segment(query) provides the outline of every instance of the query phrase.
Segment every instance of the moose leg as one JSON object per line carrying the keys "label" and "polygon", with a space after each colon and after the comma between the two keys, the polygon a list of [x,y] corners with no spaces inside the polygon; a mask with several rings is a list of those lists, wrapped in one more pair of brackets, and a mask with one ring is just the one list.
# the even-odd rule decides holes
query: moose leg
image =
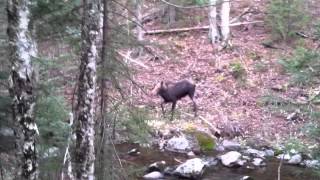
{"label": "moose leg", "polygon": [[165,115],[164,106],[164,102],[161,102],[161,106],[163,117]]}
{"label": "moose leg", "polygon": [[192,99],[191,99],[193,103],[193,109],[195,118],[197,115],[197,106],[194,100]]}
{"label": "moose leg", "polygon": [[171,122],[173,119],[174,111],[176,104],[176,102],[172,102],[171,116]]}

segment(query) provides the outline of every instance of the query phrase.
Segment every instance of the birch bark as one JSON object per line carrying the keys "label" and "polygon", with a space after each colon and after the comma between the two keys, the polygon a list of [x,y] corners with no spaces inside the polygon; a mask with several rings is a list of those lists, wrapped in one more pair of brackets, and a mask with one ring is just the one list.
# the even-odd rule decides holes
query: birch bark
{"label": "birch bark", "polygon": [[38,168],[36,146],[36,137],[38,133],[38,129],[35,121],[34,112],[35,103],[34,84],[35,78],[32,63],[33,58],[36,54],[35,44],[31,40],[28,27],[29,25],[29,10],[28,6],[30,2],[27,0],[8,0],[7,3],[8,27],[7,31],[9,40],[9,57],[11,64],[11,73],[9,79],[9,90],[12,100],[13,119],[16,125],[15,132],[16,136],[17,154],[20,159],[19,166],[16,178],[32,180],[37,179],[38,175]]}
{"label": "birch bark", "polygon": [[80,65],[80,70],[78,86],[78,101],[76,109],[75,130],[76,137],[75,150],[75,168],[74,168],[76,180],[94,180],[94,163],[95,159],[94,146],[94,123],[95,96],[96,90],[96,63],[98,56],[97,46],[99,35],[100,20],[99,7],[99,0],[83,0],[84,9],[83,10],[82,31],[81,35],[82,37]]}

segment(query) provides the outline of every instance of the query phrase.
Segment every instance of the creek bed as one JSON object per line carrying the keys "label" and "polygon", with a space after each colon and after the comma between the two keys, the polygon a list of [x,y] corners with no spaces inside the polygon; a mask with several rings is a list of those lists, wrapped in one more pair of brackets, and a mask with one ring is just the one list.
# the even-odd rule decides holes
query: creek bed
{"label": "creek bed", "polygon": [[[129,163],[124,163],[126,168],[126,164],[134,165],[140,169],[149,165],[157,161],[165,161],[168,167],[169,166],[181,164],[177,161],[183,162],[189,158],[185,154],[169,152],[165,151],[164,152],[154,148],[142,148],[137,145],[133,144],[120,144],[122,145],[117,145],[117,149],[120,155],[120,158],[126,162],[131,162]],[[237,168],[230,168],[222,166],[220,162],[218,165],[206,170],[201,180],[240,180],[244,176],[249,176],[256,180],[276,180],[278,175],[279,160],[275,158],[269,158],[266,160],[267,166],[263,167],[257,167],[254,169],[249,169],[244,166]],[[283,164],[281,170],[281,180],[319,180],[320,177],[315,175],[315,173],[310,169],[291,165]],[[138,148],[141,154],[137,156],[131,156],[127,155],[127,151],[134,148]],[[218,154],[215,151],[210,153],[205,153],[203,157],[209,156],[214,157]],[[169,180],[177,180],[180,178],[176,177],[169,176],[164,179]],[[141,176],[137,177],[133,177],[138,180],[142,179]]]}

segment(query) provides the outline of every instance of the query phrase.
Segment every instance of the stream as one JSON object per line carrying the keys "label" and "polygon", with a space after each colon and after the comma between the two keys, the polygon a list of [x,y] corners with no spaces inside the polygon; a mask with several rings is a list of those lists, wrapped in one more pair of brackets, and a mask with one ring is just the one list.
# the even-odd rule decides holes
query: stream
{"label": "stream", "polygon": [[[140,169],[148,166],[153,163],[157,161],[165,161],[167,166],[171,166],[180,164],[189,158],[185,154],[169,152],[165,151],[163,152],[157,149],[151,148],[142,148],[137,145],[133,144],[122,144],[117,146],[118,151],[121,159],[125,162],[131,162],[129,163],[124,163],[124,167],[129,164],[133,164]],[[255,180],[276,180],[278,175],[279,160],[275,158],[271,158],[266,160],[267,166],[263,167],[255,167],[255,169],[249,169],[244,166],[237,168],[231,168],[225,167],[220,163],[212,168],[206,170],[203,176],[202,175],[202,180],[239,180],[245,176],[249,176]],[[312,169],[295,166],[291,165],[283,164],[281,170],[281,180],[319,180],[320,178],[316,176]],[[141,154],[136,156],[130,156],[126,153],[133,148],[138,148]],[[209,153],[205,153],[202,157],[216,157],[217,152],[211,152]],[[170,176],[166,176],[165,179],[168,180],[177,180],[182,178]],[[140,177],[135,177],[135,179],[139,180],[144,178]]]}

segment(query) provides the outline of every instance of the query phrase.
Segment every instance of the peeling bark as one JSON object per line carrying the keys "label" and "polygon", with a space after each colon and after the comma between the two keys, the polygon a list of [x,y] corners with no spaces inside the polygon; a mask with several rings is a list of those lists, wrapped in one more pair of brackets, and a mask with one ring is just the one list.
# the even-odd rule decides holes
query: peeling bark
{"label": "peeling bark", "polygon": [[96,61],[98,57],[97,47],[96,46],[99,34],[100,21],[99,6],[99,0],[83,0],[84,8],[83,12],[82,33],[82,48],[79,79],[78,86],[78,102],[76,111],[75,132],[76,136],[75,151],[75,161],[75,178],[79,180],[94,180],[94,162],[95,158],[94,149],[94,134],[95,136],[94,127],[94,118],[95,100],[94,100],[96,89]]}
{"label": "peeling bark", "polygon": [[11,65],[11,73],[9,79],[9,91],[12,98],[13,119],[16,125],[15,133],[16,135],[17,154],[22,159],[18,166],[22,166],[17,171],[17,178],[32,180],[37,178],[38,174],[37,167],[38,167],[35,140],[38,133],[38,129],[35,121],[34,112],[35,101],[34,88],[33,88],[35,79],[32,64],[32,58],[36,53],[34,44],[30,37],[28,28],[29,24],[29,8],[28,10],[29,0],[7,0],[8,27],[7,31],[9,39],[9,50]]}

